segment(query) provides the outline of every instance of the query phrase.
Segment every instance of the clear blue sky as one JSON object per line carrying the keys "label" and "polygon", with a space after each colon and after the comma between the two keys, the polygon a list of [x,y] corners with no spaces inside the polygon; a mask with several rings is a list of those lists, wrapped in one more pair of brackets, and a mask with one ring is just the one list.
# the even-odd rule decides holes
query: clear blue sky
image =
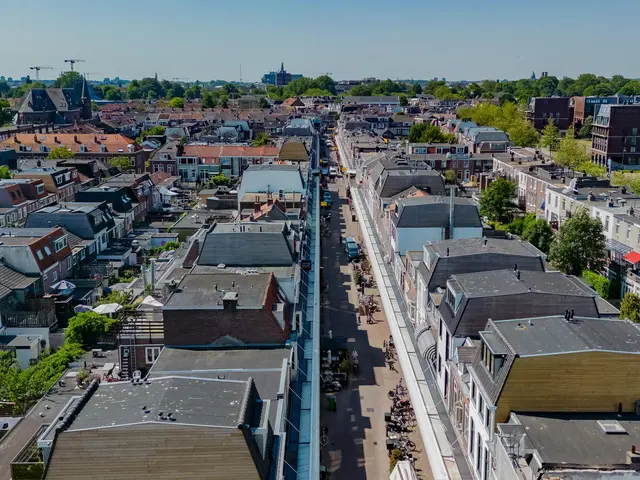
{"label": "clear blue sky", "polygon": [[[243,80],[258,81],[263,73],[278,68],[283,60],[287,71],[313,76],[330,71],[335,79],[356,79],[369,76],[384,78],[423,78],[444,77],[448,79],[521,78],[544,70],[559,77],[588,72],[606,76],[617,74],[640,78],[640,64],[637,53],[637,22],[640,17],[640,0],[468,0],[446,1],[422,0],[260,0],[228,1],[212,0],[115,0],[98,2],[93,0],[5,0],[1,8],[0,51],[0,75],[19,77],[30,73],[28,66],[43,65],[55,67],[54,73],[67,69],[64,58],[87,59],[77,70],[96,73],[91,79],[108,77],[139,78],[157,73],[160,78],[184,77],[192,80],[239,79],[241,63]],[[50,71],[42,72],[44,78],[56,76]]]}

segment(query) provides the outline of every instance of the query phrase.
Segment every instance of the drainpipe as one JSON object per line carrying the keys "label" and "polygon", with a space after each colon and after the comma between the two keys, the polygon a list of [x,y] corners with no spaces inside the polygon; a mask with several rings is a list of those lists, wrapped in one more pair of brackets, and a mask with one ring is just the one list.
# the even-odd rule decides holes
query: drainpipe
{"label": "drainpipe", "polygon": [[455,199],[455,195],[454,188],[453,185],[450,189],[450,207],[449,224],[450,222],[449,229],[449,238],[452,239],[454,238],[454,217]]}

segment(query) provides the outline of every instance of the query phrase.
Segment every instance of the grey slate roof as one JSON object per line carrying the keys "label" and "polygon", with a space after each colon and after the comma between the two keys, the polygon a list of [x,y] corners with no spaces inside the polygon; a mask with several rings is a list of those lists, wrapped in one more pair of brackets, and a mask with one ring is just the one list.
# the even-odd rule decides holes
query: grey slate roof
{"label": "grey slate roof", "polygon": [[0,264],[0,285],[9,289],[23,289],[27,288],[35,282],[38,281],[38,278],[31,278],[3,264]]}
{"label": "grey slate roof", "polygon": [[413,171],[408,169],[406,170],[385,170],[378,180],[376,187],[376,192],[380,198],[389,198],[413,186],[423,189],[432,195],[445,195],[445,190],[444,181],[441,175],[435,171]]}
{"label": "grey slate roof", "polygon": [[[247,385],[251,380],[245,381],[214,379],[198,379],[182,377],[160,377],[152,379],[149,384],[134,385],[128,382],[102,383],[88,401],[68,430],[70,431],[147,423],[153,423],[210,426],[235,428],[244,421],[244,403],[249,390]],[[172,413],[175,421],[159,419],[159,412]],[[142,406],[146,406],[149,413],[145,413]]]}
{"label": "grey slate roof", "polygon": [[106,202],[70,202],[68,203],[61,203],[44,207],[29,214],[25,225],[28,229],[34,227],[39,228],[53,226],[60,226],[67,230],[84,239],[93,239],[95,234],[105,228],[112,228],[114,224],[113,218],[107,210]]}
{"label": "grey slate roof", "polygon": [[[424,196],[418,197],[404,198],[397,200],[397,215],[393,216],[393,221],[397,228],[416,228],[445,227],[449,225],[450,219],[450,198],[445,196]],[[477,207],[466,198],[454,198],[454,227],[475,227],[482,228],[482,224]]]}
{"label": "grey slate roof", "polygon": [[[287,238],[288,231],[284,223],[264,223],[260,222],[256,224],[224,224],[216,225],[213,231],[209,232],[206,236],[198,262],[199,265],[214,265],[224,264],[228,266],[288,266],[294,263],[294,253]],[[240,227],[244,227],[244,231],[240,231]]]}

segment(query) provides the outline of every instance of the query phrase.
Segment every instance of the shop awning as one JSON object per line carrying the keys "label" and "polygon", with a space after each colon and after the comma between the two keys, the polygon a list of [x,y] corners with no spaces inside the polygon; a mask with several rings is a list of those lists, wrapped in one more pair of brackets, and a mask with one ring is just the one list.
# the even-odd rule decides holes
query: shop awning
{"label": "shop awning", "polygon": [[632,264],[636,264],[636,263],[640,262],[640,253],[639,253],[635,251],[631,251],[630,253],[626,254],[623,258],[628,262]]}

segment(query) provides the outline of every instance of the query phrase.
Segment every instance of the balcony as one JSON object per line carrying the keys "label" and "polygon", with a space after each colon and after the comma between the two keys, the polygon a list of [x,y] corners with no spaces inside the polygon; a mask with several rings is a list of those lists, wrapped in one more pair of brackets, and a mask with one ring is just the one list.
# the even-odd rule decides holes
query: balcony
{"label": "balcony", "polygon": [[27,299],[25,303],[25,310],[5,310],[2,323],[6,328],[48,328],[52,331],[57,328],[57,319],[55,311],[55,300],[48,298],[41,298],[37,299]]}

